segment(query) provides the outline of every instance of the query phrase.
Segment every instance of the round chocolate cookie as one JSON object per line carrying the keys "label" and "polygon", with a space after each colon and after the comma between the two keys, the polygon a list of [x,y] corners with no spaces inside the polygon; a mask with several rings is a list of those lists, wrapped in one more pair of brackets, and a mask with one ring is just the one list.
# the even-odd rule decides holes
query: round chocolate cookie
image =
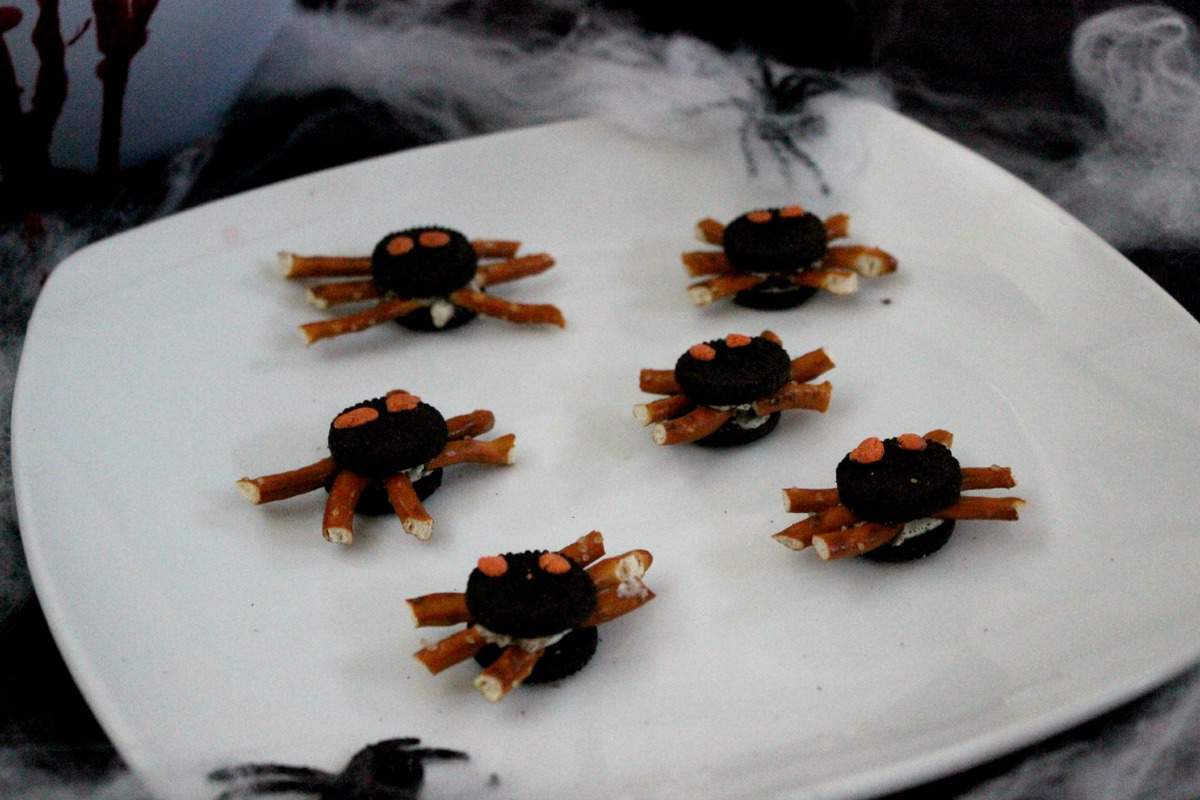
{"label": "round chocolate cookie", "polygon": [[[528,677],[524,680],[524,684],[540,684],[568,677],[578,671],[589,662],[596,650],[599,639],[596,627],[589,627],[574,629],[558,642],[546,648]],[[476,653],[475,660],[485,668],[497,659],[503,650],[495,644],[489,644]]]}
{"label": "round chocolate cookie", "polygon": [[[388,411],[386,398],[377,398],[354,405],[341,413],[329,427],[328,445],[337,466],[379,481],[428,461],[441,452],[449,437],[445,421],[438,410],[422,402],[408,410]],[[338,420],[359,409],[371,409],[377,414],[372,420],[368,411],[361,413],[365,420],[356,424],[339,426]]]}
{"label": "round chocolate cookie", "polygon": [[732,265],[739,271],[764,273],[771,272],[792,272],[809,267],[826,254],[827,236],[823,221],[809,212],[794,213],[792,209],[771,209],[745,213],[731,222],[724,230],[723,241],[724,252]]}
{"label": "round chocolate cookie", "polygon": [[375,247],[371,257],[373,282],[382,291],[406,298],[420,298],[444,296],[464,286],[472,280],[478,267],[478,258],[469,240],[459,232],[445,228],[429,226],[413,228],[388,234]]}
{"label": "round chocolate cookie", "polygon": [[732,419],[713,433],[694,442],[697,445],[718,448],[737,446],[750,443],[764,437],[772,431],[777,425],[781,415],[778,411],[767,416],[766,421],[757,427],[745,428],[738,425]]}
{"label": "round chocolate cookie", "polygon": [[752,337],[747,345],[733,347],[724,340],[715,340],[704,343],[715,351],[714,357],[708,360],[697,359],[690,351],[683,354],[676,362],[674,373],[676,380],[688,398],[699,405],[724,406],[748,403],[774,393],[790,380],[790,359],[782,346],[761,337]]}
{"label": "round chocolate cookie", "polygon": [[883,440],[884,454],[880,460],[865,464],[852,460],[848,454],[836,467],[836,480],[839,499],[861,519],[876,522],[904,522],[928,516],[957,502],[962,482],[960,465],[948,448],[936,442],[927,441],[924,450],[908,450],[901,447],[895,438]]}
{"label": "round chocolate cookie", "polygon": [[[386,490],[381,483],[373,481],[363,492],[355,508],[356,513],[370,516],[387,515],[396,513],[387,495]],[[424,500],[433,494],[441,485],[443,475],[443,470],[439,468],[427,474],[412,484],[419,500]],[[326,481],[325,486],[327,492],[332,485],[332,477]]]}
{"label": "round chocolate cookie", "polygon": [[880,562],[893,563],[914,560],[928,556],[940,549],[948,542],[955,527],[955,520],[944,520],[939,526],[915,537],[909,538],[898,544],[889,543],[861,554],[864,558]]}
{"label": "round chocolate cookie", "polygon": [[818,289],[802,286],[794,286],[784,275],[771,275],[767,280],[751,289],[741,291],[735,294],[733,302],[744,307],[760,310],[782,310],[799,306],[817,293]]}
{"label": "round chocolate cookie", "polygon": [[547,636],[575,627],[592,613],[596,604],[596,589],[589,575],[576,563],[564,558],[570,569],[557,575],[539,567],[539,557],[546,551],[528,551],[520,553],[507,553],[502,556],[508,568],[500,577],[490,577],[476,567],[469,576],[466,594],[467,607],[472,620],[495,633],[524,638]]}

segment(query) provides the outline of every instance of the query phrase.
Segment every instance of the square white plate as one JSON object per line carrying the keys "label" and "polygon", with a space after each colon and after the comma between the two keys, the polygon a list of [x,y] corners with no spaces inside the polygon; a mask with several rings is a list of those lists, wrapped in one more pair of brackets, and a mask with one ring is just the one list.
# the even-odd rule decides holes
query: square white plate
{"label": "square white plate", "polygon": [[[471,762],[431,769],[426,796],[472,796],[496,772],[505,796],[818,797],[864,795],[945,773],[1066,726],[1164,680],[1200,655],[1196,480],[1200,426],[1200,326],[1133,266],[1060,209],[1000,169],[889,110],[845,101],[833,107],[829,141],[853,143],[833,197],[799,197],[748,181],[733,145],[684,146],[633,139],[599,122],[572,122],[411,151],[290,181],[190,211],[93,245],[62,264],[44,290],[29,328],[13,409],[14,462],[23,539],[41,603],[72,672],[125,759],[165,797],[210,797],[205,772],[232,761],[267,760],[337,769],[364,743],[402,734],[470,752]],[[641,546],[654,552],[654,603],[601,629],[599,653],[584,671],[552,687],[524,687],[492,706],[472,689],[473,663],[431,677],[410,655],[442,629],[413,630],[403,598],[461,588],[480,554],[562,546],[596,527],[614,553]],[[559,259],[555,270],[496,290],[507,299],[559,304],[569,327],[531,329],[483,318],[453,333],[421,336],[390,325],[304,348],[293,327],[323,316],[274,271],[275,251],[366,253],[386,231],[423,223],[449,224],[474,237],[516,238]],[[1011,464],[1028,505],[1018,523],[967,522],[936,557],[905,565],[829,562],[782,548],[769,535],[799,518],[781,512],[782,486],[832,486],[835,463],[864,436],[950,428],[963,465]],[[303,465],[323,456],[327,422],[343,407],[399,386],[414,391],[449,415],[485,406],[519,439],[512,468],[456,467],[427,504],[437,523],[427,544],[405,535],[394,518],[362,518],[355,544],[339,548],[320,537],[321,493],[256,508],[241,499],[233,481]],[[837,363],[829,413],[789,412],[769,439],[732,451],[656,447],[631,417],[639,367],[669,367],[692,342],[771,327],[794,355],[823,345]],[[897,254],[901,270],[843,298],[823,295],[788,313],[690,305],[679,260],[698,218],[799,201],[821,215],[850,212],[853,240]]]}

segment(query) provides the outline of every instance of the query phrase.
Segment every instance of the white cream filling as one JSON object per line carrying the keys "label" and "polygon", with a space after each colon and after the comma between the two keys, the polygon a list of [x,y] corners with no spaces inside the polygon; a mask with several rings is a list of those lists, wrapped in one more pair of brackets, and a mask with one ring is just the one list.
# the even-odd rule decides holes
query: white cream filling
{"label": "white cream filling", "polygon": [[734,413],[733,423],[743,429],[749,430],[759,428],[768,421],[769,416],[761,416],[753,413],[753,403],[723,406],[719,405],[710,406],[715,409]]}
{"label": "white cream filling", "polygon": [[435,328],[442,328],[452,320],[456,313],[456,307],[448,301],[442,298],[435,298],[430,305],[430,313],[432,322]]}
{"label": "white cream filling", "polygon": [[409,478],[410,482],[414,483],[424,477],[427,473],[423,464],[407,469],[402,472]]}
{"label": "white cream filling", "polygon": [[929,532],[943,524],[945,520],[934,518],[919,518],[906,523],[899,534],[888,544],[891,546],[897,546],[908,540],[912,539]]}
{"label": "white cream filling", "polygon": [[518,646],[525,651],[530,653],[545,649],[553,645],[565,637],[571,631],[568,629],[548,636],[530,638],[512,637],[491,631],[476,623],[475,628],[486,642],[497,645],[502,648],[512,645]]}

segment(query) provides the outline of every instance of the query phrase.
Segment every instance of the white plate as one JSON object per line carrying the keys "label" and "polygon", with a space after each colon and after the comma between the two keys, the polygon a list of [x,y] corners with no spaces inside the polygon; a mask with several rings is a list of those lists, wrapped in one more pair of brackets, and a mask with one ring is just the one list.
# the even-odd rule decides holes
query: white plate
{"label": "white plate", "polygon": [[[1064,727],[1161,681],[1200,655],[1196,498],[1200,327],[1135,268],[1064,212],[998,168],[892,112],[863,103],[835,107],[830,141],[859,137],[832,198],[799,198],[746,181],[735,146],[676,146],[632,139],[598,122],[567,123],[413,151],[291,181],[188,212],[94,245],[63,264],[46,287],[29,328],[14,406],[14,449],[21,526],[39,597],[67,661],[104,726],[127,761],[167,797],[208,796],[207,769],[253,758],[338,768],[361,744],[399,734],[470,751],[471,764],[431,769],[428,796],[474,795],[492,772],[511,796],[644,797],[859,796],[942,774]],[[595,527],[615,552],[645,546],[657,557],[648,578],[659,599],[603,629],[600,650],[586,670],[553,688],[524,688],[491,706],[472,689],[473,664],[432,677],[410,655],[439,629],[413,630],[403,598],[460,588],[479,554],[564,544]],[[276,250],[366,252],[385,231],[430,220],[556,254],[558,268],[500,290],[509,299],[560,304],[570,321],[567,330],[522,328],[486,318],[449,335],[416,335],[390,325],[305,349],[293,326],[320,316],[272,267]],[[780,547],[769,535],[798,518],[781,512],[780,487],[832,485],[835,463],[863,437],[939,427],[952,429],[963,464],[1011,464],[1029,504],[1020,523],[968,523],[936,558],[901,566],[821,561]],[[342,407],[396,386],[415,391],[450,415],[485,406],[519,439],[513,468],[457,467],[428,505],[437,525],[428,544],[404,536],[394,518],[365,519],[353,547],[329,545],[320,537],[321,495],[253,508],[235,492],[234,479],[299,466],[321,456],[327,422]],[[829,413],[791,412],[769,439],[735,451],[656,447],[631,417],[639,367],[667,367],[694,341],[771,327],[794,354],[823,344],[838,363]],[[823,296],[790,313],[691,307],[678,259],[698,218],[799,199],[821,214],[850,211],[856,240],[893,250],[902,269],[847,298]]]}

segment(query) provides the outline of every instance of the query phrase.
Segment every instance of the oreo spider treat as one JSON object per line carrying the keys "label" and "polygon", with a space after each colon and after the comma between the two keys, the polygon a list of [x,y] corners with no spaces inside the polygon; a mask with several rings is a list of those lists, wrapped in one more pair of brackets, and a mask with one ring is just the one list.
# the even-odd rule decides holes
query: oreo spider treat
{"label": "oreo spider treat", "polygon": [[962,490],[1010,488],[1016,484],[1008,467],[962,467],[949,450],[954,437],[940,428],[923,436],[909,433],[883,440],[869,436],[841,460],[836,469],[836,489],[784,488],[785,509],[794,512],[808,512],[810,516],[773,536],[791,550],[812,547],[823,561],[860,555],[874,561],[897,562],[926,557],[947,544],[959,519],[1015,520],[1024,501],[1015,497],[963,496]]}
{"label": "oreo spider treat", "polygon": [[701,240],[721,247],[722,251],[690,251],[681,255],[684,266],[690,276],[716,276],[694,284],[687,289],[695,305],[707,306],[719,299],[733,295],[734,303],[754,309],[777,310],[795,307],[806,301],[820,289],[839,295],[855,293],[858,287],[858,276],[875,277],[897,270],[897,260],[888,253],[874,247],[830,245],[830,241],[849,235],[849,216],[839,213],[823,220],[798,205],[776,208],[757,209],[740,215],[726,226],[710,217],[697,224],[697,235]]}
{"label": "oreo spider treat", "polygon": [[434,674],[472,657],[484,668],[475,680],[475,687],[490,701],[497,701],[519,685],[545,683],[568,677],[584,667],[596,652],[599,638],[595,627],[641,607],[655,595],[641,580],[653,560],[648,550],[635,550],[599,561],[605,546],[600,532],[593,531],[562,550],[517,552],[481,557],[468,578],[465,593],[436,593],[407,600],[417,626],[467,624],[464,629],[416,652],[416,658]]}
{"label": "oreo spider treat", "polygon": [[825,412],[833,389],[828,381],[816,385],[807,383],[835,366],[821,348],[791,359],[778,336],[768,330],[755,337],[737,334],[693,345],[679,357],[673,370],[642,369],[639,380],[641,390],[669,396],[634,408],[634,417],[644,425],[652,425],[652,437],[657,444],[668,445],[689,442],[711,447],[731,447],[752,442],[767,436],[777,426],[782,410],[803,409]]}

